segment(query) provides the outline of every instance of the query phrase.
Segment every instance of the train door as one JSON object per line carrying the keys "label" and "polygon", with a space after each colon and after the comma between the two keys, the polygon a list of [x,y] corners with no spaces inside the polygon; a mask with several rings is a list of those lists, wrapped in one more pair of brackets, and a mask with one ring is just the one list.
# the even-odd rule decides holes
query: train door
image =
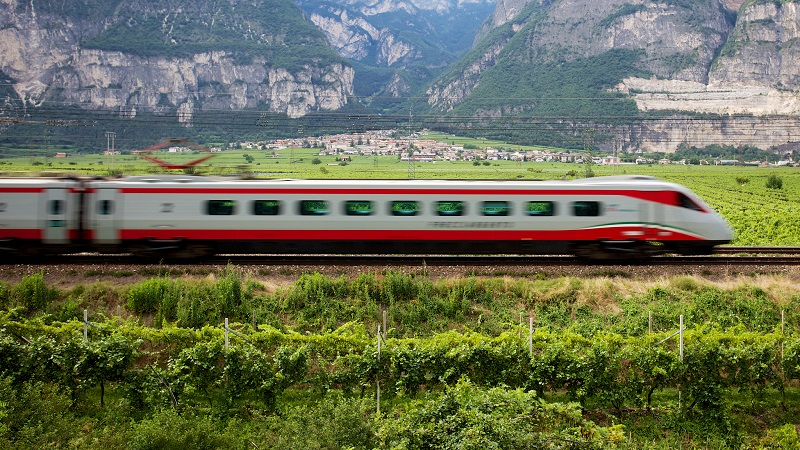
{"label": "train door", "polygon": [[117,190],[113,188],[103,188],[101,187],[94,190],[89,210],[92,218],[91,222],[91,226],[93,234],[93,243],[101,245],[120,243],[118,226],[122,209],[117,197]]}
{"label": "train door", "polygon": [[663,222],[664,218],[664,208],[662,204],[657,202],[647,202],[639,204],[639,220],[642,225],[643,237],[644,240],[654,240],[658,239],[659,235],[660,226]]}
{"label": "train door", "polygon": [[44,204],[43,243],[48,244],[68,244],[70,224],[68,219],[71,208],[68,199],[69,189],[61,188],[48,188],[44,197]]}

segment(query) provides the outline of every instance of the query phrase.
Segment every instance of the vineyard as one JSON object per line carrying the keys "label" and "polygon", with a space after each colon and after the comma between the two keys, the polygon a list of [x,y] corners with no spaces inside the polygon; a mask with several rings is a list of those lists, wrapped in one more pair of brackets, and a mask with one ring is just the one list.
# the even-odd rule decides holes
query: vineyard
{"label": "vineyard", "polygon": [[[423,273],[375,272],[351,278],[306,274],[280,288],[268,291],[258,276],[230,266],[215,274],[164,273],[121,287],[111,283],[53,287],[40,273],[0,287],[0,446],[7,448],[268,448],[676,448],[797,448],[800,407],[800,292],[775,278],[718,285],[686,276],[643,284],[620,278],[579,279],[520,276],[435,279]],[[82,310],[91,308],[86,322]]]}

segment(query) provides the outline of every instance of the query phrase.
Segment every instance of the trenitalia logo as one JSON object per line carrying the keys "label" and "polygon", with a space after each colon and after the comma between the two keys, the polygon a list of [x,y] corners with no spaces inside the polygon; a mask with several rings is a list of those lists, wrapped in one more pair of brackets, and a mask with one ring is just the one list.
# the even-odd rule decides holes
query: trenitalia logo
{"label": "trenitalia logo", "polygon": [[515,222],[485,222],[483,221],[479,222],[471,221],[469,222],[428,222],[428,228],[432,228],[439,229],[443,228],[448,229],[506,229],[515,228]]}

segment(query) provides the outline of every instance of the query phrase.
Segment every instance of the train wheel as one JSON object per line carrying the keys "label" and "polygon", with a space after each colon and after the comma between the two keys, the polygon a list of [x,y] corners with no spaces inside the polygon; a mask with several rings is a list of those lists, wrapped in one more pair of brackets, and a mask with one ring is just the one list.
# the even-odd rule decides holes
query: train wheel
{"label": "train wheel", "polygon": [[593,261],[623,261],[631,263],[636,263],[644,261],[663,252],[663,247],[650,242],[636,241],[618,241],[604,240],[581,243],[575,243],[572,247],[572,254],[578,257]]}
{"label": "train wheel", "polygon": [[194,259],[212,256],[216,253],[215,250],[212,246],[203,244],[189,244],[178,250],[169,253],[168,258],[189,259]]}
{"label": "train wheel", "polygon": [[140,244],[128,247],[129,252],[136,257],[146,259],[195,259],[212,256],[217,252],[213,246],[204,244],[190,244],[178,243],[171,245],[165,245],[162,243],[155,244],[151,242]]}

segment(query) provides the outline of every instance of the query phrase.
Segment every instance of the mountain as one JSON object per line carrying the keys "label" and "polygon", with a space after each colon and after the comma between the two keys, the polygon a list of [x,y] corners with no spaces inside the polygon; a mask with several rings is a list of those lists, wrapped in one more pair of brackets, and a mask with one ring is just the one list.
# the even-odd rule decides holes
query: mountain
{"label": "mountain", "polygon": [[566,139],[560,143],[583,146],[588,133],[604,147],[643,148],[671,151],[680,144],[699,145],[734,142],[768,146],[800,141],[800,136],[773,130],[754,137],[754,131],[771,122],[766,116],[783,115],[778,123],[791,127],[797,126],[800,56],[800,22],[798,15],[799,0],[632,0],[499,0],[495,12],[479,33],[480,39],[473,49],[432,84],[426,95],[426,104],[433,111],[459,117],[490,117],[494,123],[487,128],[509,128],[515,118],[540,121],[528,135],[542,139]]}
{"label": "mountain", "polygon": [[175,129],[154,131],[153,126],[169,122],[208,135],[259,135],[319,133],[322,126],[335,131],[394,126],[415,114],[419,125],[522,142],[584,148],[674,151],[679,145],[744,144],[766,147],[800,143],[800,44],[800,0],[495,0],[378,0],[253,0],[1,0],[0,5],[0,129],[6,142],[20,123],[38,124],[39,128],[18,130],[19,139],[67,138],[81,132],[95,146],[108,129],[146,140],[173,134]]}
{"label": "mountain", "polygon": [[379,98],[400,99],[410,96],[425,85],[470,48],[481,25],[494,9],[494,0],[295,0],[311,22],[324,32],[330,44],[341,56],[353,61],[356,69],[356,93],[362,97],[371,97],[373,107],[382,108]]}
{"label": "mountain", "polygon": [[340,110],[353,95],[354,68],[328,46],[324,35],[304,18],[301,10],[288,0],[221,0],[199,1],[177,0],[38,0],[34,1],[4,0],[0,5],[0,72],[10,80],[14,91],[30,112],[41,106],[64,105],[134,117],[142,113],[169,115],[189,126],[199,112],[251,109],[297,117],[317,111]]}

